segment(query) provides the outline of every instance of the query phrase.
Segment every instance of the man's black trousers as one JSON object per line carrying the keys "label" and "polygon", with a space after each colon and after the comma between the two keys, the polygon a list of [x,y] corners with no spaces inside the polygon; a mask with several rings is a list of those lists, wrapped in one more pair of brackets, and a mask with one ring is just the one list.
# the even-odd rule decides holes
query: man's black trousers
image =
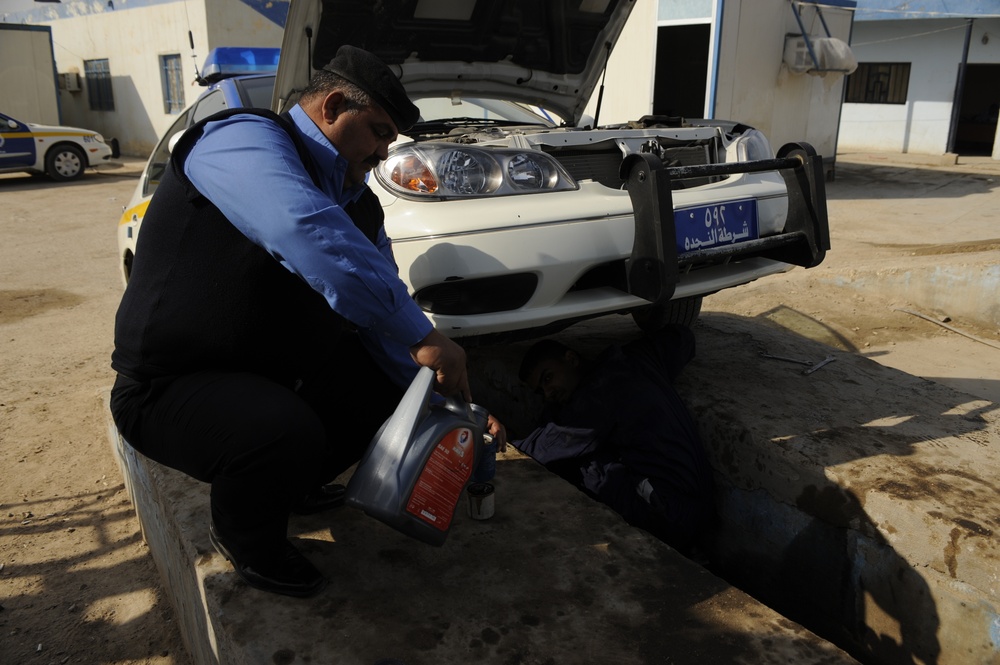
{"label": "man's black trousers", "polygon": [[234,556],[247,564],[270,561],[280,553],[285,540],[291,505],[307,491],[318,489],[359,460],[377,430],[398,404],[403,392],[383,374],[353,334],[345,334],[338,341],[336,360],[317,365],[311,377],[288,386],[256,374],[208,370],[141,383],[120,376],[112,391],[111,410],[121,434],[136,450],[156,461],[211,485],[211,520]]}

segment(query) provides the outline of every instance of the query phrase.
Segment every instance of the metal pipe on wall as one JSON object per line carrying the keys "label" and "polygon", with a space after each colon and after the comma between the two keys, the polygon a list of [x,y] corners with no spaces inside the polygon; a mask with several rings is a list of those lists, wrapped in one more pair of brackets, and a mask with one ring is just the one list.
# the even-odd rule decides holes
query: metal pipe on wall
{"label": "metal pipe on wall", "polygon": [[960,63],[957,77],[948,136],[946,147],[946,152],[952,153],[955,152],[955,145],[958,126],[960,115],[962,98],[964,93],[965,76],[971,40],[972,29],[974,21],[974,18],[968,18],[967,21],[963,50],[962,59]]}

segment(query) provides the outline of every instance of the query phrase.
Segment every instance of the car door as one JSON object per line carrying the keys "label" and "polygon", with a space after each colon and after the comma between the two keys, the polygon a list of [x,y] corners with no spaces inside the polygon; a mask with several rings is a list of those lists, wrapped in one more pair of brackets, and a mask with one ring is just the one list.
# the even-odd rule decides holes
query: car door
{"label": "car door", "polygon": [[6,169],[29,168],[34,167],[36,160],[36,152],[34,138],[27,125],[0,113],[0,169]]}

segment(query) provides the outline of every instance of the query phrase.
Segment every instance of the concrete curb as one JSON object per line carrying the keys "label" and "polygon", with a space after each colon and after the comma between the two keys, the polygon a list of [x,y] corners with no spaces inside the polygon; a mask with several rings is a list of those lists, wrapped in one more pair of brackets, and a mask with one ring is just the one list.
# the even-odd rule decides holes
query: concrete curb
{"label": "concrete curb", "polygon": [[926,167],[937,167],[947,170],[955,170],[970,169],[979,172],[995,173],[1000,174],[1000,161],[984,156],[970,156],[947,153],[940,155],[928,155],[911,153],[851,152],[843,152],[836,155],[836,163],[844,162],[861,164],[882,165],[917,168]]}
{"label": "concrete curb", "polygon": [[314,599],[292,599],[254,591],[239,581],[229,564],[209,547],[204,517],[208,506],[207,486],[138,456],[109,426],[111,442],[154,559],[177,613],[185,645],[195,664],[264,663],[377,663],[387,658],[410,665],[466,665],[471,662],[611,662],[624,665],[651,663],[835,664],[856,662],[842,651],[737,590],[642,531],[631,528],[616,515],[513,450],[498,460],[496,517],[481,523],[459,514],[446,543],[437,549],[406,537],[355,510],[344,508],[332,515],[295,519],[292,527],[300,547],[333,579],[329,588]]}
{"label": "concrete curb", "polygon": [[1000,329],[1000,302],[996,299],[1000,290],[1000,265],[994,252],[962,262],[943,265],[933,260],[914,262],[910,266],[875,268],[868,270],[852,270],[824,280],[835,286],[849,288],[861,293],[877,293],[885,299],[916,303],[924,311],[946,312],[949,317],[973,322],[988,329]]}

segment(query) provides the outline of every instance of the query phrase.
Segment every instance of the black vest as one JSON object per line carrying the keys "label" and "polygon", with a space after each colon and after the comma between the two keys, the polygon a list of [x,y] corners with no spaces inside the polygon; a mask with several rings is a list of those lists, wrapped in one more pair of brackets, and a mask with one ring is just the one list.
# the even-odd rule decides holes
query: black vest
{"label": "black vest", "polygon": [[[116,317],[112,367],[119,373],[139,381],[207,369],[254,372],[287,384],[308,376],[318,361],[332,356],[346,322],[331,309],[323,297],[235,228],[214,204],[200,194],[184,175],[183,164],[192,146],[202,134],[204,123],[242,112],[268,117],[283,127],[295,143],[304,165],[316,182],[318,169],[288,119],[265,110],[240,108],[223,111],[189,128],[175,146],[162,180],[150,202],[139,233],[131,275]],[[367,188],[358,202],[344,209],[373,243],[384,219],[377,197]]]}

